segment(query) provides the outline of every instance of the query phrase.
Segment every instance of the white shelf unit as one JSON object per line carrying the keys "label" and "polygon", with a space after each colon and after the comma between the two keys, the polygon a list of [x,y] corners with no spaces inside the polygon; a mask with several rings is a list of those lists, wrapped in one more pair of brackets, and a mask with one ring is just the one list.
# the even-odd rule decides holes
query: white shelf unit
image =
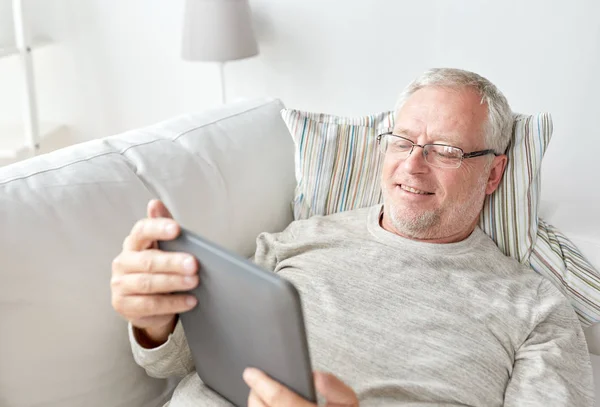
{"label": "white shelf unit", "polygon": [[[31,156],[31,152],[29,146],[24,138],[25,130],[23,124],[0,124],[0,165],[20,160]],[[41,122],[39,126],[40,132],[41,140],[49,139],[56,135],[65,129],[64,125],[57,123],[51,123]],[[42,152],[38,148],[36,152]]]}
{"label": "white shelf unit", "polygon": [[12,0],[12,6],[15,36],[15,45],[0,46],[0,59],[16,57],[20,59],[21,65],[24,98],[23,117],[21,125],[15,124],[0,123],[0,159],[21,159],[33,156],[39,153],[41,140],[54,133],[61,125],[39,123],[36,90],[34,75],[32,53],[36,49],[52,42],[47,38],[37,38],[33,40],[30,35],[22,0]]}
{"label": "white shelf unit", "polygon": [[[0,45],[0,58],[4,58],[12,56],[19,56],[20,52],[16,45],[6,45],[4,46]],[[39,37],[33,39],[30,47],[32,51],[41,47],[51,44],[51,39],[43,37]]]}

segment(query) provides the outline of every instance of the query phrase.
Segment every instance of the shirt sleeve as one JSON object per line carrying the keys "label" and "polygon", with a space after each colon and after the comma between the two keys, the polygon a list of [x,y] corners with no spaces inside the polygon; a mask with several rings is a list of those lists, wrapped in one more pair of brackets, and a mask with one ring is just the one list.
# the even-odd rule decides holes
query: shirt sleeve
{"label": "shirt sleeve", "polygon": [[566,298],[547,280],[543,280],[538,289],[538,296],[540,308],[535,328],[516,352],[512,375],[505,392],[504,405],[508,407],[515,406],[594,406],[594,389],[591,362],[583,331],[575,312]]}
{"label": "shirt sleeve", "polygon": [[128,328],[131,346],[134,359],[137,364],[146,370],[148,375],[155,378],[183,377],[192,372],[195,368],[190,349],[185,336],[180,319],[176,325],[174,332],[170,334],[166,342],[158,347],[150,349],[143,348],[137,341],[134,332],[133,327],[130,322]]}
{"label": "shirt sleeve", "polygon": [[282,243],[293,240],[294,238],[294,232],[297,222],[292,222],[284,231],[277,233],[270,233],[264,232],[259,235],[256,240],[257,247],[254,255],[249,259],[257,265],[269,271],[275,272],[278,263],[282,260],[279,248]]}

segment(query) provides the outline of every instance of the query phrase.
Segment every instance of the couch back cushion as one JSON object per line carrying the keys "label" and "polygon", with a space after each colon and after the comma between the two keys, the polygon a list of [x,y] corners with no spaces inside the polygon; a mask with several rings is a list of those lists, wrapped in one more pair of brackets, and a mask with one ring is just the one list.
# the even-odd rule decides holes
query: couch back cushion
{"label": "couch back cushion", "polygon": [[0,405],[15,407],[36,405],[70,407],[162,406],[173,384],[149,377],[133,362],[127,336],[126,323],[111,307],[110,285],[111,261],[120,251],[122,242],[136,220],[144,217],[147,202],[153,198],[162,199],[180,224],[245,256],[253,254],[256,237],[261,231],[282,231],[292,220],[291,202],[295,185],[293,158],[293,142],[279,113],[283,106],[279,100],[262,99],[241,102],[199,114],[187,115],[146,128],[99,140],[90,141],[11,165],[0,169],[0,363]]}

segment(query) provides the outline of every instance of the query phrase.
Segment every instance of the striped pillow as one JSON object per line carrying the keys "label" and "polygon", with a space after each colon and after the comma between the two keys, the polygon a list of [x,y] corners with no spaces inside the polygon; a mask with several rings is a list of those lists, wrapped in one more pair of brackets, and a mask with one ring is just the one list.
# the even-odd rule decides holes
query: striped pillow
{"label": "striped pillow", "polygon": [[600,275],[568,238],[556,228],[539,218],[537,238],[530,257],[530,265],[537,272],[552,281],[570,301],[583,327],[587,327],[600,320],[600,294],[598,290],[600,286]]}
{"label": "striped pillow", "polygon": [[393,112],[386,112],[375,115],[352,118],[348,118],[316,113],[308,113],[283,108],[282,115],[292,135],[296,145],[295,154],[295,163],[297,184],[293,206],[295,220],[306,219],[314,215],[326,215],[353,209],[371,206],[382,201],[382,197],[379,180],[383,160],[378,148],[377,139],[378,134],[392,130],[394,118]]}
{"label": "striped pillow", "polygon": [[[553,127],[550,113],[535,115],[515,115],[512,140],[507,150],[508,162],[503,178],[497,190],[486,198],[479,223],[482,230],[492,238],[503,252],[552,280],[570,299],[584,326],[600,319],[600,293],[591,287],[589,281],[598,281],[598,276],[591,265],[585,261],[577,249],[564,238],[560,240],[563,246],[547,244],[561,234],[553,228],[553,234],[548,234],[548,226],[540,219],[538,224],[541,162],[552,135]],[[296,144],[295,156],[297,185],[293,203],[295,220],[371,206],[381,202],[380,176],[383,160],[379,153],[376,139],[377,135],[393,129],[394,113],[390,111],[368,116],[352,118],[284,109],[281,113]],[[565,253],[565,247],[569,248],[570,258]]]}
{"label": "striped pillow", "polygon": [[515,258],[523,264],[528,264],[531,251],[537,235],[541,181],[540,174],[542,159],[552,135],[553,129],[552,119],[549,113],[543,113],[536,115],[522,115],[518,114],[514,115],[513,133],[512,138],[506,151],[508,162],[502,180],[494,193],[486,197],[480,219],[479,225],[483,231],[491,237],[505,254]]}
{"label": "striped pillow", "polygon": [[[293,204],[295,220],[305,219],[315,215],[326,215],[347,210],[371,206],[381,202],[380,176],[383,160],[378,150],[377,135],[394,128],[394,113],[390,111],[368,116],[351,118],[287,109],[282,109],[282,115],[296,143],[296,171],[297,185]],[[497,244],[504,253],[517,259],[522,263],[527,264],[533,244],[536,238],[540,190],[540,179],[539,174],[544,153],[552,135],[552,120],[548,112],[533,116],[515,115],[513,137],[507,150],[508,162],[503,179],[495,192],[486,198],[479,225]]]}

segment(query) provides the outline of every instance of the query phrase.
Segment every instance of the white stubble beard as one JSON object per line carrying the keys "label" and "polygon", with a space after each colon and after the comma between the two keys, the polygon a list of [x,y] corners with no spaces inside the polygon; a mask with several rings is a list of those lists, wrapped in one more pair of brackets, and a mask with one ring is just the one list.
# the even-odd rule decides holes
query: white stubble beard
{"label": "white stubble beard", "polygon": [[[488,171],[483,171],[479,177],[476,190],[471,193],[468,200],[458,205],[454,205],[448,213],[445,222],[441,219],[442,208],[438,208],[421,212],[409,218],[399,208],[395,208],[391,199],[389,198],[390,194],[389,187],[386,185],[383,190],[384,206],[384,211],[388,212],[388,217],[395,230],[401,234],[408,237],[422,239],[433,239],[448,236],[457,232],[454,230],[450,230],[450,225],[458,225],[461,219],[469,223],[473,220],[475,213],[479,214],[482,207],[482,203],[479,197],[485,192],[488,176]],[[399,187],[394,184],[394,188]]]}

